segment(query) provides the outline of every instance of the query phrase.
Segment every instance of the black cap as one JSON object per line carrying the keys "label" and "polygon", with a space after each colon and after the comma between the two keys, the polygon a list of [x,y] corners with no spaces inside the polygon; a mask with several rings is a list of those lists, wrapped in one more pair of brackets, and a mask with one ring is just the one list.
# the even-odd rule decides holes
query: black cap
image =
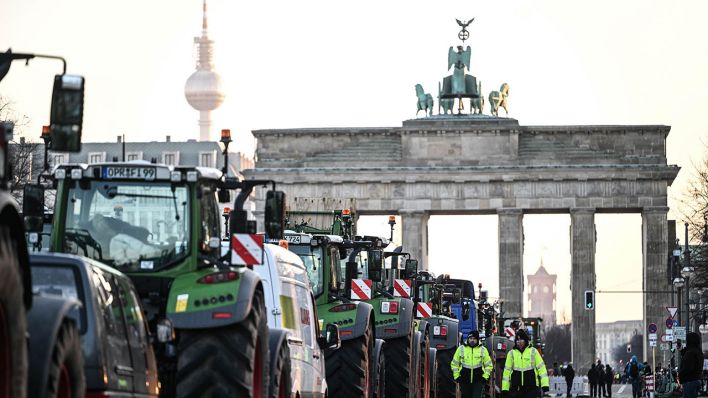
{"label": "black cap", "polygon": [[471,337],[473,337],[479,340],[479,332],[477,330],[472,330],[468,336],[468,340]]}
{"label": "black cap", "polygon": [[530,340],[530,338],[528,334],[525,329],[520,329],[516,331],[516,340],[523,340],[527,342],[527,344]]}

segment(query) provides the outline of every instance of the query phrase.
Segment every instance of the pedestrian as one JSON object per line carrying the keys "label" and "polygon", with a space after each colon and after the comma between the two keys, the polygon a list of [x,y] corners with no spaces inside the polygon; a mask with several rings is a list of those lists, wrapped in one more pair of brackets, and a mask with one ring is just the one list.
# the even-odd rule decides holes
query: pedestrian
{"label": "pedestrian", "polygon": [[530,339],[528,334],[524,329],[519,329],[516,334],[516,342],[515,347],[507,354],[502,380],[502,396],[505,398],[538,398],[540,389],[545,393],[549,391],[549,380],[545,364],[541,355],[534,347],[529,347],[529,343]]}
{"label": "pedestrian", "polygon": [[686,336],[686,347],[682,353],[678,376],[683,388],[683,398],[696,398],[698,395],[698,391],[701,385],[703,366],[703,355],[701,347],[701,336],[694,332],[689,332]]}
{"label": "pedestrian", "polygon": [[596,377],[598,397],[606,398],[605,383],[605,376],[604,367],[599,359],[595,368],[597,373]]}
{"label": "pedestrian", "polygon": [[567,387],[567,389],[566,398],[570,398],[571,396],[571,391],[573,383],[573,381],[575,377],[575,372],[573,368],[572,369],[572,364],[568,364],[564,372],[564,376],[566,381]]}
{"label": "pedestrian", "polygon": [[561,371],[560,370],[557,362],[554,362],[553,365],[552,372],[551,376],[553,376],[557,377],[561,375]]}
{"label": "pedestrian", "polygon": [[597,394],[597,375],[596,366],[593,362],[590,369],[587,374],[588,380],[589,386],[590,384],[590,397],[595,398],[596,398]]}
{"label": "pedestrian", "polygon": [[492,363],[491,358],[486,348],[480,344],[479,336],[479,332],[475,330],[470,332],[466,344],[458,347],[451,362],[451,367],[454,379],[460,386],[462,398],[481,398],[482,394],[483,388],[490,376],[492,368]]}
{"label": "pedestrian", "polygon": [[607,395],[606,396],[607,398],[611,398],[612,396],[612,386],[614,378],[613,370],[612,367],[608,364],[606,364],[605,371],[605,379],[606,391]]}
{"label": "pedestrian", "polygon": [[641,394],[640,385],[641,387],[641,372],[643,365],[639,363],[636,356],[632,356],[625,369],[625,373],[628,381],[632,384],[632,394],[633,398],[640,398]]}

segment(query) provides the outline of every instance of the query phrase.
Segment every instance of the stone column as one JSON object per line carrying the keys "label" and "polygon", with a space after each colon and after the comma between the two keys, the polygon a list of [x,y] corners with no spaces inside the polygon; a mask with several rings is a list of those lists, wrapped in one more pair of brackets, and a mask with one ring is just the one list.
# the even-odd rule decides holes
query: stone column
{"label": "stone column", "polygon": [[648,359],[647,353],[652,353],[648,345],[648,334],[647,329],[649,324],[654,322],[657,326],[659,338],[665,330],[665,320],[669,315],[665,308],[671,304],[671,298],[670,293],[656,293],[670,291],[667,276],[667,265],[668,245],[667,241],[668,233],[668,226],[667,217],[668,207],[644,207],[642,213],[643,284],[644,300],[643,316],[644,324],[643,333],[645,337],[644,352],[644,357]]}
{"label": "stone column", "polygon": [[402,231],[403,251],[410,253],[413,259],[418,259],[419,265],[419,270],[428,270],[428,225],[429,215],[427,212],[419,210],[400,210],[399,213],[401,217]]}
{"label": "stone column", "polygon": [[570,245],[572,261],[571,276],[572,314],[571,334],[572,338],[572,361],[578,374],[585,374],[596,358],[595,312],[597,308],[590,310],[585,310],[585,290],[596,291],[595,258],[596,230],[594,221],[595,208],[576,208],[570,210],[571,220],[571,238]]}
{"label": "stone column", "polygon": [[511,208],[497,209],[498,217],[499,239],[499,282],[500,296],[503,301],[503,310],[506,317],[521,317],[523,313],[523,289],[524,285],[523,268],[523,213],[521,209]]}

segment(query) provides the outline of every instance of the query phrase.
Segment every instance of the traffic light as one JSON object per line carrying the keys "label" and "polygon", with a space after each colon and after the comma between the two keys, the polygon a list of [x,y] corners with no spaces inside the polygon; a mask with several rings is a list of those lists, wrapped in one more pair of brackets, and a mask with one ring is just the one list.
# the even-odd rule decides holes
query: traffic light
{"label": "traffic light", "polygon": [[590,290],[586,290],[585,293],[585,301],[584,299],[585,306],[585,310],[594,310],[594,291]]}

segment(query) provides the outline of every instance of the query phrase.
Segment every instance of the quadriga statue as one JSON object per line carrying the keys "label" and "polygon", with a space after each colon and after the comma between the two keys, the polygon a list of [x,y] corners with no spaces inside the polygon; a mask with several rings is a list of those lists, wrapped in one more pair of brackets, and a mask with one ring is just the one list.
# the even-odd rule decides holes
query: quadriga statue
{"label": "quadriga statue", "polygon": [[421,84],[416,84],[415,87],[417,98],[418,98],[417,103],[417,108],[416,117],[420,110],[424,110],[427,116],[432,116],[433,108],[434,103],[432,95],[428,93],[425,93],[423,89]]}

